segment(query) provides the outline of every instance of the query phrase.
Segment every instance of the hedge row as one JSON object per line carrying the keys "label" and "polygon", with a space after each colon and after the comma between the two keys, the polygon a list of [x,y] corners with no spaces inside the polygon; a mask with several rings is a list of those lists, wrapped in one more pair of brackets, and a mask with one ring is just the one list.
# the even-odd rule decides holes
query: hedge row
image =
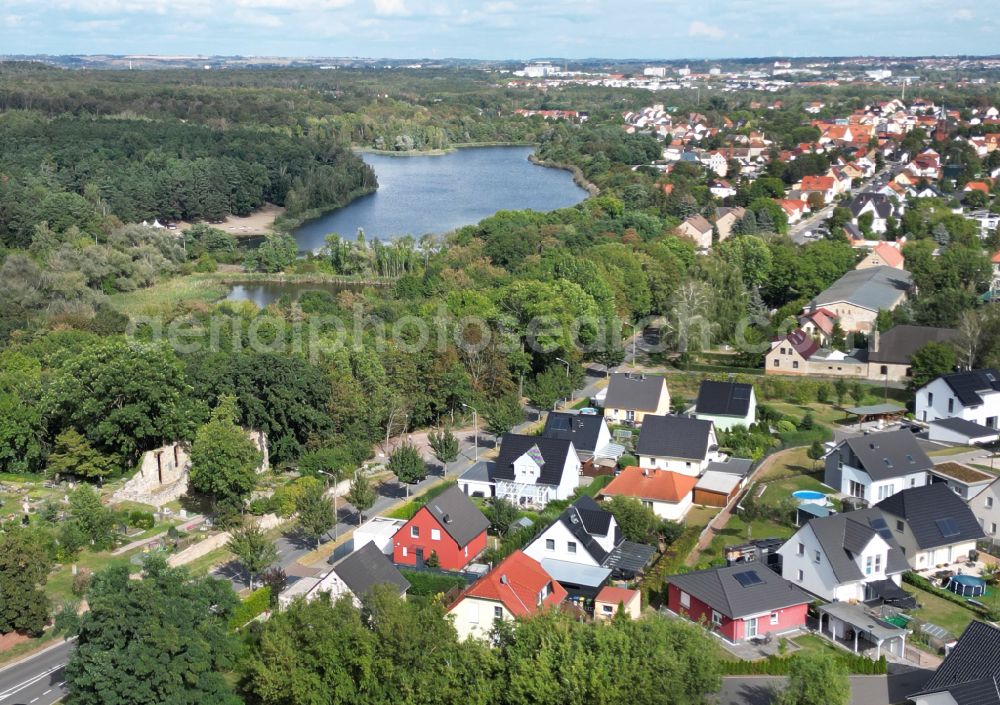
{"label": "hedge row", "polygon": [[[782,676],[788,674],[791,663],[796,656],[779,656],[773,655],[759,661],[725,661],[720,665],[724,675],[759,675]],[[846,652],[840,653],[830,653],[843,664],[849,673],[860,675],[883,675],[887,673],[887,662],[884,654],[876,662],[862,655]]]}
{"label": "hedge row", "polygon": [[986,607],[979,607],[970,603],[964,598],[943,588],[934,585],[927,579],[915,573],[907,571],[903,577],[904,581],[938,597],[961,606],[973,612],[980,617],[988,621],[995,621],[1000,620],[1000,612]]}
{"label": "hedge row", "polygon": [[423,571],[402,570],[402,574],[410,584],[409,595],[422,596],[432,596],[445,593],[457,586],[465,587],[466,581],[460,577]]}
{"label": "hedge row", "polygon": [[254,619],[268,610],[270,606],[270,595],[271,591],[270,587],[263,587],[254,591],[234,609],[229,621],[229,625],[231,629],[235,630],[239,629]]}

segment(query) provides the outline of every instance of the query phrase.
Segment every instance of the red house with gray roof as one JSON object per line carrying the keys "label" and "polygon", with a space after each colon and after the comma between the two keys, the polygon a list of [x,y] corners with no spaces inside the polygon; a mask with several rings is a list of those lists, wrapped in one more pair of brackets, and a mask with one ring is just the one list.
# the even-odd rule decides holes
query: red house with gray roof
{"label": "red house with gray roof", "polygon": [[440,567],[447,570],[460,570],[486,548],[486,531],[490,522],[478,508],[457,486],[452,486],[441,494],[427,501],[408,522],[399,529],[393,538],[393,559],[395,563],[405,565],[422,565],[435,553]]}

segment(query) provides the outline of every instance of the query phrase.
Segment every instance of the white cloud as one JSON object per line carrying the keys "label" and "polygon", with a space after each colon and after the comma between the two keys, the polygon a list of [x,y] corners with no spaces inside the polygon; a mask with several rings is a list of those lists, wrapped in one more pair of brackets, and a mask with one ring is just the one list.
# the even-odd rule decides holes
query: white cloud
{"label": "white cloud", "polygon": [[688,35],[692,37],[701,37],[716,40],[720,40],[726,37],[726,31],[721,28],[711,25],[700,20],[696,20],[691,22],[688,28]]}
{"label": "white cloud", "polygon": [[269,28],[276,28],[282,26],[282,22],[279,17],[266,13],[251,10],[241,9],[237,9],[234,14],[234,18],[239,22],[246,25]]}
{"label": "white cloud", "polygon": [[374,0],[374,5],[376,13],[380,15],[403,15],[408,14],[406,6],[406,0]]}
{"label": "white cloud", "polygon": [[974,13],[967,8],[959,8],[955,12],[951,14],[953,19],[966,21],[974,19]]}

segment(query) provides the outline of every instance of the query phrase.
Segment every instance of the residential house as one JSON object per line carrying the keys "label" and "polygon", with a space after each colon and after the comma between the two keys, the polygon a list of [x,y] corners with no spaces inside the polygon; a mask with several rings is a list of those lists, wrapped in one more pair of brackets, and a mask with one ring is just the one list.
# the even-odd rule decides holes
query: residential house
{"label": "residential house", "polygon": [[620,610],[631,619],[639,619],[641,615],[641,593],[637,590],[608,585],[602,588],[594,600],[594,618],[600,620],[608,620],[613,618]]}
{"label": "residential house", "polygon": [[885,380],[896,382],[907,380],[912,376],[910,361],[913,354],[929,342],[947,343],[957,339],[958,333],[955,329],[908,325],[898,325],[883,333],[879,333],[877,329],[871,331],[868,342],[869,380]]}
{"label": "residential house", "polygon": [[992,444],[1000,440],[1000,434],[997,429],[993,429],[961,418],[954,417],[941,419],[929,422],[928,427],[928,439],[935,442],[964,446],[972,446]]}
{"label": "residential house", "polygon": [[393,559],[396,564],[423,566],[432,555],[436,555],[439,566],[447,570],[461,570],[486,548],[486,531],[489,526],[489,521],[478,508],[456,485],[431,499],[408,521],[395,533],[393,541]]}
{"label": "residential house", "polygon": [[825,461],[824,483],[837,491],[849,496],[863,499],[871,505],[905,489],[926,485],[929,481],[928,473],[933,467],[933,463],[917,442],[910,430],[893,431],[876,433],[842,439],[827,455]]}
{"label": "residential house", "polygon": [[886,266],[901,270],[905,270],[905,259],[898,243],[879,242],[864,259],[863,259],[856,265],[856,269],[863,269],[882,266]]}
{"label": "residential house", "polygon": [[806,333],[812,338],[821,344],[829,342],[837,321],[836,315],[827,309],[820,308],[813,311],[803,312],[798,318],[799,328]]}
{"label": "residential house", "polygon": [[623,469],[599,494],[604,498],[619,496],[631,497],[638,500],[661,518],[673,521],[680,521],[691,507],[693,500],[693,490],[698,481],[697,477],[677,472],[630,466]]}
{"label": "residential house", "polygon": [[868,368],[867,355],[865,350],[853,350],[849,353],[824,348],[802,329],[798,329],[771,342],[771,348],[765,355],[765,374],[770,374],[857,378],[865,378]]}
{"label": "residential house", "polygon": [[942,482],[928,485],[908,488],[883,500],[876,505],[884,514],[911,567],[918,571],[955,563],[963,563],[969,560],[970,553],[976,549],[976,541],[986,536],[969,506]]}
{"label": "residential house", "polygon": [[700,214],[695,214],[684,220],[676,230],[678,234],[687,237],[693,241],[698,249],[705,251],[709,250],[713,243],[713,227],[711,223]]}
{"label": "residential house", "polygon": [[854,224],[859,224],[859,219],[868,212],[872,215],[871,231],[877,233],[886,233],[888,220],[895,215],[895,207],[890,198],[882,194],[864,192],[856,195],[848,205]]}
{"label": "residential house", "polygon": [[709,462],[722,459],[718,451],[718,442],[714,424],[710,421],[675,415],[646,416],[636,448],[640,467],[667,470],[697,477],[706,469]]}
{"label": "residential house", "polygon": [[754,387],[750,384],[704,380],[700,385],[694,412],[695,418],[712,422],[716,430],[728,430],[736,426],[750,427],[756,420],[756,409],[757,405]]}
{"label": "residential house", "polygon": [[596,414],[582,414],[574,412],[550,412],[547,417],[544,429],[541,435],[546,438],[553,438],[571,441],[582,463],[587,463],[599,458],[608,458],[617,459],[622,453],[624,449],[619,445],[612,443],[612,437],[604,417]]}
{"label": "residential house", "polygon": [[383,553],[375,543],[370,542],[335,562],[327,574],[319,578],[301,578],[285,591],[281,593],[280,600],[283,605],[290,604],[297,596],[309,601],[325,593],[334,601],[346,595],[356,607],[360,608],[364,600],[377,585],[391,586],[401,596],[405,596],[410,584],[391,561],[387,555]]}
{"label": "residential house", "polygon": [[768,568],[761,566],[734,565],[668,576],[667,606],[670,611],[702,624],[730,642],[743,642],[770,634],[780,634],[797,630],[805,627],[808,605],[813,598]]}
{"label": "residential house", "polygon": [[603,402],[605,418],[609,424],[623,423],[641,426],[646,415],[664,415],[670,412],[670,397],[665,377],[652,375],[619,373],[611,375]]}
{"label": "residential house", "polygon": [[986,489],[997,476],[957,462],[949,462],[937,463],[930,471],[930,482],[944,484],[961,498],[967,502]]}
{"label": "residential house", "polygon": [[559,518],[543,531],[523,549],[526,555],[534,559],[571,594],[593,598],[610,577],[631,578],[640,573],[655,552],[653,547],[625,541],[615,518],[590,497],[585,495],[578,499],[561,514]]}
{"label": "residential house", "polygon": [[1000,705],[1000,628],[992,624],[979,621],[972,621],[919,692],[908,696],[914,705]]}
{"label": "residential house", "polygon": [[502,437],[497,461],[492,469],[493,496],[505,498],[518,506],[544,507],[549,501],[568,499],[578,486],[582,465],[572,442],[565,439],[507,433]]}
{"label": "residential house", "polygon": [[745,208],[741,207],[732,207],[730,208],[716,208],[715,215],[715,227],[718,234],[718,239],[721,242],[729,238],[735,225],[745,216],[746,212]]}
{"label": "residential house", "polygon": [[781,573],[784,578],[821,599],[829,601],[858,602],[880,598],[892,602],[908,602],[901,588],[902,575],[908,570],[906,558],[881,511],[873,508],[809,519],[778,551],[781,558]]}
{"label": "residential house", "polygon": [[912,276],[908,272],[888,266],[878,266],[851,270],[814,298],[804,310],[808,312],[824,307],[835,314],[845,332],[867,332],[873,329],[879,312],[883,310],[891,311],[905,301],[912,286]]}
{"label": "residential house", "polygon": [[720,199],[724,199],[736,195],[737,191],[730,183],[730,182],[724,179],[715,179],[710,184],[709,189],[713,196]]}
{"label": "residential house", "polygon": [[961,418],[994,429],[998,428],[998,417],[1000,417],[1000,372],[991,368],[958,372],[942,375],[918,390],[916,394],[915,409],[916,416],[920,421],[928,422],[944,418]]}
{"label": "residential house", "polygon": [[352,538],[352,547],[355,552],[368,543],[374,543],[378,549],[386,555],[392,556],[394,551],[394,536],[405,523],[405,520],[387,517],[377,516],[370,519],[354,530]]}
{"label": "residential house", "polygon": [[998,528],[1000,524],[1000,478],[993,480],[989,485],[969,500],[968,505],[987,538],[996,544],[1000,540],[1000,532]]}
{"label": "residential house", "polygon": [[567,596],[566,592],[542,567],[539,562],[517,550],[501,562],[492,570],[466,589],[448,609],[460,639],[477,638],[483,639],[488,638],[496,620],[506,621],[528,618],[542,611],[559,605]]}
{"label": "residential house", "polygon": [[832,202],[836,195],[836,180],[831,176],[804,176],[797,188],[798,190],[804,194],[803,200],[808,200],[808,195],[812,193],[816,193],[820,195],[824,204],[828,204]]}
{"label": "residential house", "polygon": [[804,216],[810,210],[808,204],[804,201],[797,199],[775,199],[776,202],[785,210],[789,224],[794,224],[800,221]]}

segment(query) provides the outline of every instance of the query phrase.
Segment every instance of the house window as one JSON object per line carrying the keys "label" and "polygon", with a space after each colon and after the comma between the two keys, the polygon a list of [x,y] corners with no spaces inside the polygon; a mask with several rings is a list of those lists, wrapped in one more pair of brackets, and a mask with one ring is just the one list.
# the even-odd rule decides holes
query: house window
{"label": "house window", "polygon": [[572,541],[568,541],[570,542],[567,542],[567,551],[572,554],[575,554],[577,550],[577,546],[576,542]]}
{"label": "house window", "polygon": [[603,605],[602,606],[602,613],[608,615],[613,614],[614,610],[614,605],[605,604]]}
{"label": "house window", "polygon": [[797,361],[793,361],[792,365],[793,369],[798,369],[799,367],[799,362]]}
{"label": "house window", "polygon": [[933,405],[934,401],[934,394],[932,393],[928,393],[928,405]]}
{"label": "house window", "polygon": [[770,615],[770,624],[773,625],[778,625],[779,623],[779,613],[777,612],[772,612]]}
{"label": "house window", "polygon": [[873,565],[873,560],[871,556],[866,558],[865,567],[865,575],[869,577],[872,573]]}
{"label": "house window", "polygon": [[626,420],[631,422],[635,420],[635,412],[632,410],[627,410],[626,413]]}
{"label": "house window", "polygon": [[408,551],[407,547],[402,547],[402,555],[403,557],[407,557],[408,553]]}
{"label": "house window", "polygon": [[415,525],[412,525],[410,530],[410,534],[412,538],[419,538],[420,534],[419,527]]}
{"label": "house window", "polygon": [[713,624],[717,626],[721,626],[722,622],[722,617],[721,613],[717,612],[718,611],[713,610],[711,619]]}
{"label": "house window", "polygon": [[755,638],[758,634],[758,622],[757,617],[745,620],[746,627],[745,632],[745,636],[748,638]]}
{"label": "house window", "polygon": [[799,556],[804,556],[805,552],[805,547],[803,543],[799,542],[798,545],[798,550],[797,552]]}
{"label": "house window", "polygon": [[990,428],[996,429],[997,425],[997,417],[995,416],[993,417],[987,417],[985,425]]}
{"label": "house window", "polygon": [[991,509],[989,508],[993,508],[994,504],[994,497],[990,496],[986,498],[986,508]]}
{"label": "house window", "polygon": [[875,557],[874,569],[876,573],[880,573],[882,569],[882,555],[878,553]]}
{"label": "house window", "polygon": [[903,532],[904,528],[904,522],[901,520],[897,520],[896,523],[896,528],[897,532]]}
{"label": "house window", "polygon": [[819,563],[821,562],[821,552],[820,550],[816,550],[814,554],[814,562],[818,564]]}
{"label": "house window", "polygon": [[547,550],[551,550],[549,551],[555,550],[555,540],[553,539],[546,539],[545,544],[546,551]]}
{"label": "house window", "polygon": [[797,581],[801,583],[804,579],[804,571],[800,568],[797,572]]}
{"label": "house window", "polygon": [[464,548],[464,556],[467,557],[468,557],[469,553],[468,552],[468,548],[467,544]]}
{"label": "house window", "polygon": [[996,535],[997,531],[997,525],[994,521],[994,523],[991,523],[990,535]]}
{"label": "house window", "polygon": [[439,541],[441,537],[440,534],[440,530],[438,529],[431,529],[431,539],[434,541]]}
{"label": "house window", "polygon": [[653,502],[650,500],[642,500],[642,505],[652,510],[654,506]]}
{"label": "house window", "polygon": [[888,369],[887,365],[882,365],[880,368],[880,372],[883,376],[888,374]]}
{"label": "house window", "polygon": [[775,367],[779,367],[780,365],[780,360],[776,359],[774,359],[773,362],[773,366]]}
{"label": "house window", "polygon": [[690,595],[682,590],[680,593],[680,605],[685,608],[690,608]]}
{"label": "house window", "polygon": [[954,398],[949,398],[948,405],[948,413],[953,413],[954,409]]}
{"label": "house window", "polygon": [[503,608],[499,606],[494,606],[494,619],[503,619]]}
{"label": "house window", "polygon": [[915,487],[916,485],[916,479],[915,477],[911,477],[910,482],[910,487]]}

